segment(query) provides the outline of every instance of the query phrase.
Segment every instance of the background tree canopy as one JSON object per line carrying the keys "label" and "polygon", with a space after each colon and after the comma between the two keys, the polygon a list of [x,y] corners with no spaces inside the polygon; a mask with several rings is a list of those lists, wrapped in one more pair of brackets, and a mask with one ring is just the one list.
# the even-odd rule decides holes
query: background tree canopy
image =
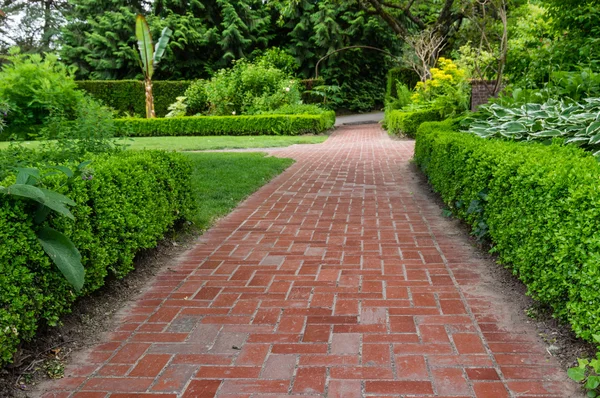
{"label": "background tree canopy", "polygon": [[6,53],[10,46],[18,45],[24,53],[58,51],[62,61],[75,67],[77,79],[137,79],[141,77],[135,55],[134,21],[137,13],[146,14],[153,36],[157,37],[165,26],[174,32],[164,57],[156,72],[156,80],[187,80],[211,77],[218,70],[241,58],[254,58],[268,48],[277,47],[294,56],[298,65],[297,74],[303,78],[313,78],[315,64],[328,53],[346,46],[365,45],[376,47],[396,55],[396,59],[371,50],[354,49],[337,53],[321,62],[319,74],[329,84],[341,87],[337,107],[356,111],[376,108],[382,102],[386,71],[397,65],[403,55],[414,53],[417,42],[423,44],[423,38],[435,38],[440,44],[430,55],[429,67],[440,56],[448,56],[461,47],[478,41],[476,30],[484,17],[492,21],[485,29],[497,30],[498,15],[493,10],[496,2],[506,7],[509,20],[509,48],[506,72],[510,78],[540,84],[555,70],[572,70],[585,65],[594,70],[599,69],[600,1],[556,0],[279,0],[265,2],[258,0],[19,0],[0,0],[0,51]]}

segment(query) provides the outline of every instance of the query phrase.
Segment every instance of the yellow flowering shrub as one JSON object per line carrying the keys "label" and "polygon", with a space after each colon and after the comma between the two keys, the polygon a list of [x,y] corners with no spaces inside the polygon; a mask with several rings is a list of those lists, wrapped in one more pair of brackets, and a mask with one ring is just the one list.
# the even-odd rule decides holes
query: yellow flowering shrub
{"label": "yellow flowering shrub", "polygon": [[416,107],[421,108],[425,107],[437,109],[441,117],[451,117],[469,109],[469,85],[466,70],[459,68],[451,59],[443,58],[438,59],[438,67],[430,69],[431,78],[424,82],[417,83],[414,93],[411,98]]}

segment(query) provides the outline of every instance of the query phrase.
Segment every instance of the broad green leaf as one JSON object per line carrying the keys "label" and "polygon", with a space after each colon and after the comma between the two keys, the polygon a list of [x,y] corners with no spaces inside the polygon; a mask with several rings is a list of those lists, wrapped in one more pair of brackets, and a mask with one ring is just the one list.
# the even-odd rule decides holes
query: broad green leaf
{"label": "broad green leaf", "polygon": [[138,43],[138,47],[143,67],[143,71],[146,77],[151,79],[153,74],[153,45],[149,27],[145,18],[139,13],[136,18],[136,36]]}
{"label": "broad green leaf", "polygon": [[31,177],[32,177],[37,180],[41,178],[38,170],[33,168],[17,168],[18,173],[17,176],[16,180],[16,184],[28,184],[29,182]]}
{"label": "broad green leaf", "polygon": [[158,42],[157,42],[154,50],[154,54],[153,61],[155,65],[158,64],[164,53],[167,47],[167,45],[173,32],[172,30],[167,27],[165,27],[162,32]]}
{"label": "broad green leaf", "polygon": [[600,143],[600,134],[597,134],[593,136],[589,139],[589,144],[592,145]]}
{"label": "broad green leaf", "polygon": [[593,122],[587,127],[586,132],[588,136],[590,136],[596,134],[600,129],[600,122]]}
{"label": "broad green leaf", "polygon": [[586,390],[587,389],[594,390],[599,386],[600,386],[600,377],[598,376],[589,376],[585,385]]}
{"label": "broad green leaf", "polygon": [[74,174],[72,170],[68,167],[60,165],[54,165],[56,166],[51,166],[48,168],[52,169],[57,170],[61,172],[67,176],[68,178],[72,178]]}
{"label": "broad green leaf", "polygon": [[510,122],[502,125],[501,128],[502,128],[508,133],[522,133],[527,131],[527,129],[525,125],[521,123],[517,122]]}
{"label": "broad green leaf", "polygon": [[56,192],[43,188],[37,188],[45,194],[46,198],[46,204],[49,199],[56,202],[63,203],[68,205],[75,206],[77,202],[75,202],[66,196]]}
{"label": "broad green leaf", "polygon": [[44,193],[38,188],[34,186],[21,183],[17,183],[19,184],[14,184],[10,186],[6,189],[6,194],[31,199],[35,201],[43,204],[45,197]]}
{"label": "broad green leaf", "polygon": [[81,261],[81,255],[70,239],[60,232],[49,227],[44,227],[38,232],[37,237],[44,250],[52,260],[70,284],[74,287],[76,291],[80,291],[83,286],[85,277],[85,271]]}
{"label": "broad green leaf", "polygon": [[[53,210],[71,219],[75,219],[73,215],[65,205],[65,204],[76,204],[74,202],[65,196],[42,188],[38,188],[31,185],[21,184],[13,184],[6,189],[4,193],[33,200],[48,207]],[[47,192],[51,192],[51,196],[46,195]]]}
{"label": "broad green leaf", "polygon": [[562,136],[563,133],[559,130],[555,129],[551,130],[544,130],[530,135],[537,138],[551,137],[555,137]]}
{"label": "broad green leaf", "polygon": [[585,369],[579,367],[576,367],[568,369],[567,374],[572,380],[577,381],[583,381],[585,378]]}

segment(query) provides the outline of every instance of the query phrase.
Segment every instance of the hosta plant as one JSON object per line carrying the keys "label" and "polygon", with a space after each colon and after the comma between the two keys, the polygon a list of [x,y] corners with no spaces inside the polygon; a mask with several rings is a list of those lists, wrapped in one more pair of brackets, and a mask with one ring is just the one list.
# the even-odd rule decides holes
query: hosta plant
{"label": "hosta plant", "polygon": [[575,144],[594,152],[595,157],[600,155],[600,98],[588,98],[579,103],[563,101],[550,100],[542,104],[529,103],[518,107],[507,107],[496,104],[490,104],[481,106],[478,113],[464,121],[463,126],[468,126],[468,132],[483,138],[501,138],[519,141],[544,141],[560,137],[567,144]]}

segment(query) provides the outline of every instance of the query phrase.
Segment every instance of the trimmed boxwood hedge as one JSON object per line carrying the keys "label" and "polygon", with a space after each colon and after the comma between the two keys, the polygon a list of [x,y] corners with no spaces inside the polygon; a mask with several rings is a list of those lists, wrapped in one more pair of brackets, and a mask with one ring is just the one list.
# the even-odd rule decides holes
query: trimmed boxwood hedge
{"label": "trimmed boxwood hedge", "polygon": [[203,136],[226,135],[287,135],[316,134],[324,132],[332,127],[335,122],[335,112],[327,111],[319,115],[264,115],[242,116],[196,116],[169,118],[146,119],[136,118],[116,119],[115,123],[117,130],[117,135],[137,137],[148,136]]}
{"label": "trimmed boxwood hedge", "polygon": [[[118,111],[141,116],[145,116],[145,94],[143,82],[138,80],[100,81],[76,81],[79,88],[87,92],[107,105]],[[153,91],[155,110],[157,117],[163,117],[169,112],[167,107],[176,101],[176,97],[183,96],[192,81],[153,81]]]}
{"label": "trimmed boxwood hedge", "polygon": [[429,109],[425,109],[423,110],[411,111],[393,110],[386,112],[385,122],[388,132],[395,134],[403,134],[414,139],[420,125],[425,122],[436,121],[441,120],[439,112]]}
{"label": "trimmed boxwood hedge", "polygon": [[432,186],[456,215],[470,223],[477,234],[487,236],[493,245],[492,251],[525,283],[531,296],[552,308],[557,317],[570,323],[576,334],[591,342],[593,334],[600,334],[600,165],[594,157],[578,148],[569,146],[520,143],[497,140],[485,140],[469,134],[456,132],[451,120],[440,123],[424,123],[418,131],[415,152],[416,162],[428,177]]}
{"label": "trimmed boxwood hedge", "polygon": [[[93,159],[91,180],[78,179],[66,187],[55,188],[75,201],[77,205],[72,208],[75,222],[60,216],[49,221],[52,226],[69,236],[81,253],[86,273],[85,285],[79,295],[88,294],[102,286],[108,273],[121,277],[132,271],[134,255],[142,249],[153,248],[176,221],[191,216],[194,206],[190,185],[191,161],[181,154],[158,151],[128,151],[113,155],[106,155]],[[56,324],[61,315],[69,311],[73,302],[78,296],[44,252],[32,228],[32,211],[25,211],[29,203],[12,197],[3,198],[0,202],[0,364],[10,361],[19,343],[31,339],[41,323]],[[48,185],[58,187],[59,177],[49,177]],[[0,183],[4,187],[14,182],[14,176]]]}

